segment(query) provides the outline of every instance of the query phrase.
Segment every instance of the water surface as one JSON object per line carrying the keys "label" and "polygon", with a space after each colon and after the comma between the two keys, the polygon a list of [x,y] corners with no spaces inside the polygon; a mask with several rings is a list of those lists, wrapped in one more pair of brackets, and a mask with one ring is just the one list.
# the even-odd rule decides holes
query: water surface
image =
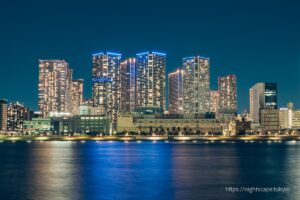
{"label": "water surface", "polygon": [[[0,199],[41,199],[45,200],[74,199],[86,199],[90,200],[97,199],[109,200],[128,199],[139,200],[178,199],[182,200],[197,199],[300,199],[300,142],[228,142],[224,143],[220,142],[188,142],[184,143],[180,142],[115,142],[104,141],[98,142],[93,141],[85,142],[52,141],[44,142],[7,142],[0,143]],[[234,193],[225,191],[225,187],[289,187],[289,192],[272,192],[266,193],[260,192],[248,193],[250,192]]]}

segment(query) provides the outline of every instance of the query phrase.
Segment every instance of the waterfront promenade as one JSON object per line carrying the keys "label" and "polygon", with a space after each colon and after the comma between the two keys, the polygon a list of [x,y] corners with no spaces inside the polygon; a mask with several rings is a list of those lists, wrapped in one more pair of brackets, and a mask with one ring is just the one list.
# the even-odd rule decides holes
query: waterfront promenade
{"label": "waterfront promenade", "polygon": [[300,140],[300,136],[297,135],[291,136],[280,135],[276,136],[261,136],[257,135],[241,136],[14,136],[0,135],[0,141],[279,141],[283,140],[284,141],[294,141],[292,140],[298,141]]}

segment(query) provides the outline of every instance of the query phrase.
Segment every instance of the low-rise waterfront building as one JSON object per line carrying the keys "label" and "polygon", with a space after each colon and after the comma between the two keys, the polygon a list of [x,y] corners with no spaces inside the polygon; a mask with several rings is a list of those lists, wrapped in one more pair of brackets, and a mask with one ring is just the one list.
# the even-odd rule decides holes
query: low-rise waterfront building
{"label": "low-rise waterfront building", "polygon": [[63,135],[76,134],[97,135],[97,134],[110,135],[111,133],[112,119],[104,115],[99,115],[92,113],[93,114],[78,115],[70,116],[66,116],[52,117],[51,119],[53,126],[53,134]]}
{"label": "low-rise waterfront building", "polygon": [[112,133],[112,120],[109,118],[105,116],[99,115],[76,115],[78,116],[74,116],[73,121],[74,119],[74,132],[77,133],[81,133],[91,135],[103,134],[107,135],[111,135]]}
{"label": "low-rise waterfront building", "polygon": [[112,120],[104,115],[77,115],[71,116],[57,116],[49,118],[35,118],[31,121],[24,121],[24,133],[48,133],[56,135],[69,135],[75,134],[98,135],[96,134],[110,135],[112,132]]}
{"label": "low-rise waterfront building", "polygon": [[53,125],[53,134],[58,135],[66,135],[73,134],[74,132],[74,125],[73,116],[71,115],[67,116],[59,116],[53,117],[51,118],[51,122]]}
{"label": "low-rise waterfront building", "polygon": [[140,115],[133,115],[127,114],[129,115],[120,115],[118,119],[118,132],[124,132],[147,133],[157,133],[164,134],[168,133],[177,134],[192,134],[221,133],[222,131],[222,125],[217,122],[215,118],[206,118],[205,114],[196,116],[194,115],[166,115],[152,114],[144,115],[146,114]]}
{"label": "low-rise waterfront building", "polygon": [[52,122],[50,118],[33,118],[32,120],[28,120],[24,121],[23,127],[24,126],[23,132],[26,133],[51,133],[52,135],[53,130],[53,126]]}

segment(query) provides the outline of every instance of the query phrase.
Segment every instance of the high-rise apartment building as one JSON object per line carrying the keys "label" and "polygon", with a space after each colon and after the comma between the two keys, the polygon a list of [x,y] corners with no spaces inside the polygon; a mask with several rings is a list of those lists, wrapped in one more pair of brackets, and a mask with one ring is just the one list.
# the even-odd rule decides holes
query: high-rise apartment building
{"label": "high-rise apartment building", "polygon": [[8,104],[7,100],[3,99],[1,99],[0,102],[0,131],[6,131],[7,129],[7,104]]}
{"label": "high-rise apartment building", "polygon": [[166,64],[166,54],[158,52],[145,52],[143,53],[138,53],[136,56],[136,74],[137,72],[136,81],[136,107],[158,107],[163,113],[166,109],[166,76],[165,72]]}
{"label": "high-rise apartment building", "polygon": [[275,83],[256,83],[250,90],[250,114],[251,120],[255,123],[260,123],[260,111],[263,109],[277,109],[277,84]]}
{"label": "high-rise apartment building", "polygon": [[98,108],[101,115],[105,115],[112,118],[113,130],[116,130],[117,120],[117,116],[120,111],[121,103],[121,87],[120,72],[121,56],[123,55],[116,53],[109,52],[105,53],[98,53],[92,55],[93,65],[92,71],[93,83],[93,106]]}
{"label": "high-rise apartment building", "polygon": [[213,91],[212,89],[210,92],[210,112],[212,112],[217,113],[218,109],[219,99],[219,91],[217,90]]}
{"label": "high-rise apartment building", "polygon": [[20,103],[18,102],[14,103],[10,103],[8,107],[7,118],[7,130],[10,131],[14,131],[19,132],[23,131],[23,127],[25,119],[26,120],[31,120],[33,117],[33,111],[31,111],[31,110]]}
{"label": "high-rise apartment building", "polygon": [[39,109],[42,113],[42,117],[47,117],[50,112],[72,112],[72,71],[70,68],[68,63],[64,60],[39,60]]}
{"label": "high-rise apartment building", "polygon": [[170,114],[183,114],[183,71],[182,69],[178,69],[174,72],[172,72],[168,74],[168,102],[169,100],[168,107],[169,105],[168,110]]}
{"label": "high-rise apartment building", "polygon": [[135,106],[136,86],[136,58],[129,58],[127,59],[121,63],[120,76],[121,74],[121,111],[124,112],[132,112],[135,110]]}
{"label": "high-rise apartment building", "polygon": [[210,62],[209,58],[206,58],[198,56],[190,57],[183,58],[183,69],[184,73],[183,82],[183,108],[184,114],[202,114],[210,111]]}
{"label": "high-rise apartment building", "polygon": [[218,77],[218,86],[219,96],[218,111],[217,118],[221,121],[225,121],[232,120],[235,116],[237,113],[237,77],[234,75],[229,75],[222,77]]}
{"label": "high-rise apartment building", "polygon": [[72,83],[72,114],[77,115],[80,113],[80,106],[83,102],[83,85],[84,81],[81,79],[77,80],[73,80]]}

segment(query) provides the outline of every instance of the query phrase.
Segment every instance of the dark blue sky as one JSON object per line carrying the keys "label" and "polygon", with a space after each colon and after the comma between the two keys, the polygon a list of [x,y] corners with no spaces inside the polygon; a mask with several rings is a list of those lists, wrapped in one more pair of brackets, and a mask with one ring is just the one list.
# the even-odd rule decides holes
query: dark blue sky
{"label": "dark blue sky", "polygon": [[0,8],[0,69],[0,98],[6,98],[10,101],[20,101],[33,108],[37,108],[38,59],[66,59],[74,70],[74,78],[83,78],[85,82],[85,97],[91,96],[91,53],[108,50],[123,53],[124,57],[133,56],[138,52],[148,50],[159,50],[167,53],[167,73],[180,66],[182,57],[191,56],[197,54],[211,58],[211,75],[212,89],[217,88],[217,77],[228,74],[236,74],[238,78],[238,104],[239,110],[248,109],[249,103],[249,88],[256,82],[274,81],[278,83],[279,105],[283,106],[289,101],[293,101],[299,109],[300,105],[300,1],[294,0],[271,1],[253,0],[249,1],[237,0],[220,1],[215,0],[205,1],[165,1],[161,0],[143,1],[118,0],[110,1],[97,1],[93,0],[77,1],[62,0],[40,1],[2,1]]}

